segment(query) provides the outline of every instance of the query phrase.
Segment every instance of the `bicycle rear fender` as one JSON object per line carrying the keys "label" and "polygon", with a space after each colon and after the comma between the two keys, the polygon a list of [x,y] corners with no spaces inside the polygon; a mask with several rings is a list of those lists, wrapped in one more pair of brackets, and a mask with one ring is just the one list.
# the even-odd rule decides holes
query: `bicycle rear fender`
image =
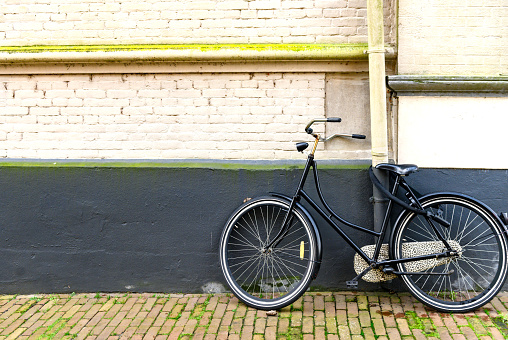
{"label": "bicycle rear fender", "polygon": [[[423,196],[418,198],[420,202],[438,196],[450,196],[458,198],[464,198],[469,199],[482,206],[486,212],[490,215],[491,218],[495,220],[504,232],[506,238],[508,235],[508,226],[505,225],[498,214],[495,213],[489,206],[475,198],[464,194],[453,192],[435,192]],[[389,241],[391,245],[396,227],[405,215],[411,213],[410,211],[404,209],[398,216],[395,223],[394,222]]]}
{"label": "bicycle rear fender", "polygon": [[[314,230],[316,236],[317,254],[317,262],[314,271],[312,275],[312,279],[316,278],[318,274],[322,260],[322,242],[320,233],[316,223],[311,215],[306,208],[304,208],[301,204],[297,202],[296,207],[304,213],[310,222]],[[278,193],[270,192],[270,196],[276,197],[285,200],[290,204],[292,200],[292,198],[286,195]]]}

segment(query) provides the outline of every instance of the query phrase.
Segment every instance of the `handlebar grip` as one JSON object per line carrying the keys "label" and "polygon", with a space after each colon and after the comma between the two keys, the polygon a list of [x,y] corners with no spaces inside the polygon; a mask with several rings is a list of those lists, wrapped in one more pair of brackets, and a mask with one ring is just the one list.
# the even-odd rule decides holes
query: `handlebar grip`
{"label": "handlebar grip", "polygon": [[367,137],[364,135],[356,134],[352,134],[351,137],[357,139],[364,139]]}
{"label": "handlebar grip", "polygon": [[336,118],[331,117],[333,118],[327,118],[327,122],[341,122],[341,118],[335,117]]}

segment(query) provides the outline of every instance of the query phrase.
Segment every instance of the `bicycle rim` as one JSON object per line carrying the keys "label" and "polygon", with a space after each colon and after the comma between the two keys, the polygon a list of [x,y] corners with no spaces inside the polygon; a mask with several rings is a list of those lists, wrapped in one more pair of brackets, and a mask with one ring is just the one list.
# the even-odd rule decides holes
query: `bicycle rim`
{"label": "bicycle rim", "polygon": [[277,199],[261,199],[253,202],[249,202],[238,210],[229,221],[224,230],[221,241],[221,265],[226,279],[234,294],[242,301],[248,305],[260,309],[279,309],[292,303],[308,288],[315,265],[316,249],[315,236],[311,226],[304,214],[295,208],[291,220],[288,231],[276,246],[271,249],[265,248],[273,239],[278,234],[288,210],[288,203]]}
{"label": "bicycle rim", "polygon": [[[423,207],[441,216],[452,224],[449,228],[434,223],[453,249],[459,252],[459,256],[444,258],[409,262],[405,264],[398,264],[398,270],[408,272],[421,272],[427,275],[414,274],[401,276],[411,292],[419,301],[439,311],[452,312],[467,312],[478,308],[491,300],[501,288],[505,280],[507,269],[507,243],[502,228],[482,204],[470,198],[461,196],[436,196],[421,202]],[[444,243],[439,240],[432,228],[423,216],[408,212],[399,222],[393,240],[393,256],[398,259],[423,254],[430,254],[447,250]]]}

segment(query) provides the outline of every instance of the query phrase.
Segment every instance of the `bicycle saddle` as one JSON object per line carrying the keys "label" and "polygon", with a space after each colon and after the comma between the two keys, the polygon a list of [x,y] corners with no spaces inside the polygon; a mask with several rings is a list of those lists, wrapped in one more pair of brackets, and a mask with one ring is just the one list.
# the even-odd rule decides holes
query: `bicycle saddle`
{"label": "bicycle saddle", "polygon": [[418,171],[418,166],[413,164],[397,164],[381,163],[377,165],[376,164],[376,169],[384,170],[393,172],[399,175],[405,176]]}

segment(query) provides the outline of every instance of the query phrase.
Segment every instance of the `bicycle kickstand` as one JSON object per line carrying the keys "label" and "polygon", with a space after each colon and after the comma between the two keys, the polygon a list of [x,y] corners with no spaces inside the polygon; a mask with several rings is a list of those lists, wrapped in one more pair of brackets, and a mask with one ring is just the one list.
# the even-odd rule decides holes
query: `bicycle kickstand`
{"label": "bicycle kickstand", "polygon": [[348,289],[358,289],[358,280],[362,278],[365,275],[371,270],[374,269],[370,266],[368,266],[368,267],[353,279],[349,281],[346,281],[346,285]]}

